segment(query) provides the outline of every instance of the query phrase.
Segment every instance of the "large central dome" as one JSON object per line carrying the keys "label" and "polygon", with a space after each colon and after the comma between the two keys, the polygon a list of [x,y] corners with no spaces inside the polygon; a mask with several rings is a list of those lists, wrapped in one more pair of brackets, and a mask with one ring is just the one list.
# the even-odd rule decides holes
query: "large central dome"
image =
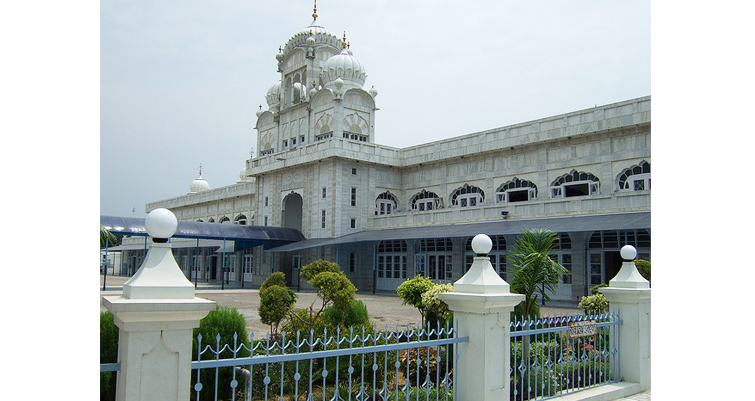
{"label": "large central dome", "polygon": [[[329,45],[336,49],[340,49],[342,41],[339,37],[318,24],[317,24],[316,20],[306,28],[293,35],[286,43],[283,50],[284,54],[288,54],[292,50],[298,47],[309,46],[313,47],[319,45]],[[311,36],[314,40],[314,44],[308,44],[307,39]]]}

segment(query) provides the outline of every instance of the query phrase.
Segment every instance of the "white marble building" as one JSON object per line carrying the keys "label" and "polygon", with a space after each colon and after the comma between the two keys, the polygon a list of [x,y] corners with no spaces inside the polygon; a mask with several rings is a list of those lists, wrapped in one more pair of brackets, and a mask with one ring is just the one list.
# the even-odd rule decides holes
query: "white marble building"
{"label": "white marble building", "polygon": [[[228,251],[220,263],[217,244],[199,249],[174,247],[179,263],[187,272],[193,265],[201,280],[218,280],[220,265],[227,264],[228,282],[258,287],[271,271],[284,270],[293,286],[299,286],[297,267],[321,257],[338,262],[361,291],[392,291],[404,280],[420,273],[439,281],[452,282],[462,276],[471,262],[470,238],[482,231],[494,238],[492,261],[502,276],[507,277],[505,256],[523,227],[546,228],[559,232],[558,258],[570,270],[554,299],[576,302],[593,285],[607,282],[620,267],[619,249],[626,243],[636,246],[641,258],[650,259],[650,96],[401,149],[375,143],[376,89],[364,89],[366,71],[346,42],[317,23],[316,14],[313,23],[291,37],[277,55],[280,81],[272,83],[265,97],[268,108],[257,112],[257,156],[246,161],[237,184],[213,189],[199,176],[190,186],[189,194],[146,204],[147,212],[159,207],[170,208],[180,220],[297,228],[308,240],[272,250],[254,249]],[[140,250],[125,251],[124,261],[138,266]]]}

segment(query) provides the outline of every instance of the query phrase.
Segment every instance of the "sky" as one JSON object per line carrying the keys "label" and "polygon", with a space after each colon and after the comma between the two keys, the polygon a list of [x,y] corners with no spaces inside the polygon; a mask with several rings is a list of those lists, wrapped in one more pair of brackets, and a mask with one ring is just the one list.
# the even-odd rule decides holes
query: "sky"
{"label": "sky", "polygon": [[[458,2],[430,0],[374,1],[321,0],[317,5],[318,23],[340,37],[345,33],[354,55],[364,66],[368,74],[364,89],[377,88],[376,143],[401,148],[644,96],[651,95],[650,1],[474,1]],[[202,165],[202,175],[213,189],[235,183],[250,152],[256,149],[255,114],[261,104],[267,110],[264,97],[269,87],[280,79],[275,58],[279,46],[312,23],[313,2],[308,0],[256,1],[101,1],[100,5],[100,215],[145,217],[145,203],[185,195]]]}

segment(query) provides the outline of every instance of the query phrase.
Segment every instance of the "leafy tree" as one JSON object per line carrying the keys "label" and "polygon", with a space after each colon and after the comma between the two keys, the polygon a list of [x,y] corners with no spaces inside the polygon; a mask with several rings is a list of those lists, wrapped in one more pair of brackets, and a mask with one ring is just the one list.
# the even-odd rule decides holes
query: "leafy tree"
{"label": "leafy tree", "polygon": [[260,302],[258,312],[262,323],[270,325],[270,330],[273,335],[277,335],[278,329],[280,323],[294,307],[298,295],[292,290],[285,285],[285,274],[281,272],[277,272],[272,274],[264,281],[259,290]]}
{"label": "leafy tree", "polygon": [[[316,322],[325,309],[330,305],[332,305],[345,315],[354,299],[356,288],[341,270],[337,264],[323,260],[318,260],[302,267],[301,274],[317,292],[317,299],[306,309],[306,313],[289,313],[290,320],[298,320],[307,325],[310,330],[314,328]],[[320,300],[319,308],[314,305]]]}
{"label": "leafy tree", "polygon": [[533,317],[537,305],[538,295],[547,301],[551,300],[549,294],[555,292],[563,274],[569,272],[551,257],[550,253],[556,238],[556,233],[546,229],[524,229],[514,245],[509,257],[514,268],[511,287],[514,292],[525,295],[525,299],[522,304],[522,310],[523,316]]}
{"label": "leafy tree", "polygon": [[435,284],[429,279],[420,275],[418,275],[413,278],[405,281],[397,288],[397,295],[401,298],[404,305],[411,305],[418,309],[420,313],[423,327],[425,326],[425,315],[427,308],[422,299],[422,294],[433,287]]}

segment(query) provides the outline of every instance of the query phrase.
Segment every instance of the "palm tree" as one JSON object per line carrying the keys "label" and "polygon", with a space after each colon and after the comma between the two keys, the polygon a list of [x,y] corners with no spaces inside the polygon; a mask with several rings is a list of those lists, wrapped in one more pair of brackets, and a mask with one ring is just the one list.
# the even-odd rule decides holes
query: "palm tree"
{"label": "palm tree", "polygon": [[112,234],[109,230],[102,225],[100,225],[100,249],[105,248],[107,244],[107,246],[116,246],[120,243],[120,239],[116,235]]}
{"label": "palm tree", "polygon": [[545,301],[550,301],[549,293],[555,292],[563,274],[569,272],[555,260],[550,253],[556,239],[556,233],[546,229],[524,229],[518,238],[509,256],[514,268],[511,287],[514,292],[525,295],[525,300],[522,305],[523,317],[530,317],[536,314],[535,308],[539,294]]}

